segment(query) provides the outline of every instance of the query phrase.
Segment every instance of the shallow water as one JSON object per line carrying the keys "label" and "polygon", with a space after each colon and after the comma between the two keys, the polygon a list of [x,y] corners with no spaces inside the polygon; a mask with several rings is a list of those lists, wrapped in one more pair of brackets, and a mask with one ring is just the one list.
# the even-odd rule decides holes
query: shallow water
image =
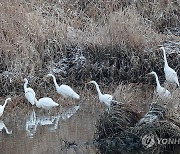
{"label": "shallow water", "polygon": [[[93,154],[97,153],[97,149],[92,143],[94,138],[95,128],[96,123],[100,116],[105,110],[105,106],[94,100],[90,103],[87,99],[87,103],[80,103],[80,105],[69,105],[65,107],[60,107],[47,111],[33,107],[27,108],[26,104],[20,108],[15,108],[9,111],[10,112],[8,115],[8,108],[0,121],[0,154],[51,154]],[[118,153],[126,154],[135,154],[144,153],[148,154],[153,149],[143,152],[147,149],[141,148],[142,149],[137,148],[137,150],[129,149],[127,145],[127,149],[122,149],[122,151],[118,151]],[[174,148],[173,154],[179,154],[179,150]],[[111,153],[117,153],[117,151],[111,151]],[[153,153],[159,154],[159,150]],[[166,153],[169,154],[170,150]]]}
{"label": "shallow water", "polygon": [[35,154],[40,153],[47,154],[51,153],[56,154],[60,154],[60,153],[64,154],[79,153],[77,154],[86,153],[96,153],[95,147],[91,145],[87,145],[86,142],[90,142],[93,140],[95,128],[95,124],[99,113],[92,113],[83,111],[82,106],[74,105],[62,109],[57,113],[52,114],[54,111],[49,112],[45,112],[41,110],[35,109],[30,110],[28,114],[24,116],[24,120],[14,119],[10,120],[5,118],[4,121],[0,121],[0,153],[7,154],[22,154],[20,153],[27,154]]}

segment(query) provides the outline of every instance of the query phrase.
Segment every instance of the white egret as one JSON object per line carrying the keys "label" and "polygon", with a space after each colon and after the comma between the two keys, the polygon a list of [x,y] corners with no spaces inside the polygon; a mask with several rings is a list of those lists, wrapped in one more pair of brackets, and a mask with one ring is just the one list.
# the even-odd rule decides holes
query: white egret
{"label": "white egret", "polygon": [[10,102],[11,100],[11,98],[7,98],[5,101],[4,105],[0,105],[0,117],[1,117],[4,111],[5,107],[9,100]]}
{"label": "white egret", "polygon": [[58,84],[57,84],[55,76],[51,74],[46,75],[49,77],[52,77],[53,79],[53,81],[55,85],[57,93],[58,93],[65,97],[66,99],[68,97],[76,99],[80,99],[80,97],[72,88],[67,85],[62,84],[60,87]]}
{"label": "white egret", "polygon": [[33,105],[34,105],[35,103],[38,108],[49,109],[55,106],[58,106],[59,104],[53,101],[51,98],[47,97],[42,98],[38,100],[36,99],[36,95],[33,89],[31,88],[27,88],[28,81],[25,77],[24,82],[25,80],[24,86],[25,96],[28,101]]}
{"label": "white egret", "polygon": [[38,101],[36,98],[36,105],[38,108],[42,108],[48,110],[52,108],[53,107],[59,106],[59,104],[54,101],[50,98],[48,97],[43,97],[45,98],[40,98]]}
{"label": "white egret", "polygon": [[24,82],[25,82],[24,85],[24,90],[26,99],[33,105],[34,105],[36,101],[35,94],[35,93],[33,89],[29,87],[28,89],[27,87],[28,81],[25,77]]}
{"label": "white egret", "polygon": [[156,90],[156,91],[158,95],[161,99],[169,99],[171,96],[171,94],[168,90],[161,86],[157,75],[156,72],[153,71],[147,74],[149,74],[154,75],[156,79],[156,85],[157,83]]}
{"label": "white egret", "polygon": [[177,73],[170,67],[169,66],[167,61],[166,54],[164,47],[159,48],[162,50],[163,50],[164,62],[164,68],[165,76],[166,80],[172,83],[178,84],[177,85],[179,88],[179,83]]}
{"label": "white egret", "polygon": [[102,94],[100,90],[99,85],[95,82],[97,81],[91,81],[87,83],[91,83],[95,84],[98,94],[98,95],[100,102],[105,104],[108,108],[109,110],[110,108],[110,106],[113,100],[113,96],[109,94]]}

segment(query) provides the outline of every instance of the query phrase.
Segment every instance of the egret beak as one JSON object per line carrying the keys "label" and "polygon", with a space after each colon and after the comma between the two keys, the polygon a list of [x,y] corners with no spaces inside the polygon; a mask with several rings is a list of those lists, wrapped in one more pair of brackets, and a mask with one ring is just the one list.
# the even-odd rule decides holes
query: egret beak
{"label": "egret beak", "polygon": [[158,48],[163,47],[163,45],[159,45],[161,44],[157,45]]}
{"label": "egret beak", "polygon": [[86,82],[84,83],[85,89],[87,86],[90,82]]}
{"label": "egret beak", "polygon": [[45,78],[49,77],[49,74],[48,74],[44,76],[47,77]]}
{"label": "egret beak", "polygon": [[89,84],[91,82],[87,81],[89,82],[85,82],[85,85]]}
{"label": "egret beak", "polygon": [[20,79],[19,82],[20,83],[24,83],[25,82],[24,79]]}
{"label": "egret beak", "polygon": [[8,99],[7,97],[7,101],[11,101],[13,100],[9,97]]}
{"label": "egret beak", "polygon": [[148,76],[153,74],[151,72],[146,74]]}
{"label": "egret beak", "polygon": [[45,75],[44,77],[43,75],[43,81],[49,81],[50,80],[49,75]]}
{"label": "egret beak", "polygon": [[47,78],[47,76],[43,76],[43,80],[44,82]]}

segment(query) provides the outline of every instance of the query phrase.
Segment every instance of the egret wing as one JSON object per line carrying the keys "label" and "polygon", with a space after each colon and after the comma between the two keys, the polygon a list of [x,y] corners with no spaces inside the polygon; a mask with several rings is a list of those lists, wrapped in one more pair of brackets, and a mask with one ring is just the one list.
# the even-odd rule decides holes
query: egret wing
{"label": "egret wing", "polygon": [[67,85],[61,85],[60,87],[60,91],[62,95],[66,97],[70,97],[74,98],[79,99],[79,95],[70,87]]}
{"label": "egret wing", "polygon": [[34,89],[28,88],[30,89],[26,91],[25,94],[26,99],[33,105],[35,104],[35,94],[33,90]]}

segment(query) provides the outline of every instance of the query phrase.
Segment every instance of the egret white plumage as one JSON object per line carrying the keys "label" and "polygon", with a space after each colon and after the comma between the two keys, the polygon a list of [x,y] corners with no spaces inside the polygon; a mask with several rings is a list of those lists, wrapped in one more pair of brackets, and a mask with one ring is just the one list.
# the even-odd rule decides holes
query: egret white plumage
{"label": "egret white plumage", "polygon": [[164,47],[159,48],[162,50],[163,50],[164,62],[164,71],[166,80],[172,83],[178,84],[177,85],[179,88],[179,83],[177,73],[170,67],[169,66],[167,61],[166,54]]}
{"label": "egret white plumage", "polygon": [[36,105],[38,108],[42,108],[48,110],[52,108],[53,107],[59,106],[59,104],[54,101],[50,98],[48,97],[43,97],[45,98],[40,98],[38,101],[36,98]]}
{"label": "egret white plumage", "polygon": [[156,72],[153,71],[147,74],[149,74],[154,75],[156,79],[156,85],[157,83],[156,90],[156,91],[158,95],[161,99],[169,99],[171,96],[171,94],[168,90],[161,86],[157,75]]}
{"label": "egret white plumage", "polygon": [[87,83],[93,83],[96,87],[96,89],[98,93],[98,95],[100,102],[105,104],[108,108],[109,110],[111,105],[111,104],[113,100],[113,96],[109,94],[102,94],[100,90],[99,85],[95,82],[97,81],[91,81]]}
{"label": "egret white plumage", "polygon": [[33,89],[29,87],[28,89],[27,87],[28,81],[25,77],[24,82],[25,82],[24,85],[24,90],[26,99],[33,105],[35,104],[36,100],[35,93]]}
{"label": "egret white plumage", "polygon": [[67,85],[62,84],[60,87],[58,84],[57,84],[55,76],[51,74],[48,74],[47,77],[52,77],[53,79],[53,81],[55,85],[57,93],[58,93],[65,97],[65,98],[69,97],[70,98],[76,99],[80,99],[80,97],[72,88]]}
{"label": "egret white plumage", "polygon": [[5,101],[4,105],[0,105],[0,118],[2,116],[6,105],[7,105],[8,101],[11,101],[11,98],[7,98]]}
{"label": "egret white plumage", "polygon": [[38,108],[49,109],[56,106],[59,106],[59,104],[53,101],[51,98],[47,97],[42,98],[38,100],[36,99],[36,95],[33,89],[31,88],[27,88],[28,81],[25,77],[24,82],[25,80],[24,86],[25,96],[28,101],[33,105],[34,105],[35,103]]}

